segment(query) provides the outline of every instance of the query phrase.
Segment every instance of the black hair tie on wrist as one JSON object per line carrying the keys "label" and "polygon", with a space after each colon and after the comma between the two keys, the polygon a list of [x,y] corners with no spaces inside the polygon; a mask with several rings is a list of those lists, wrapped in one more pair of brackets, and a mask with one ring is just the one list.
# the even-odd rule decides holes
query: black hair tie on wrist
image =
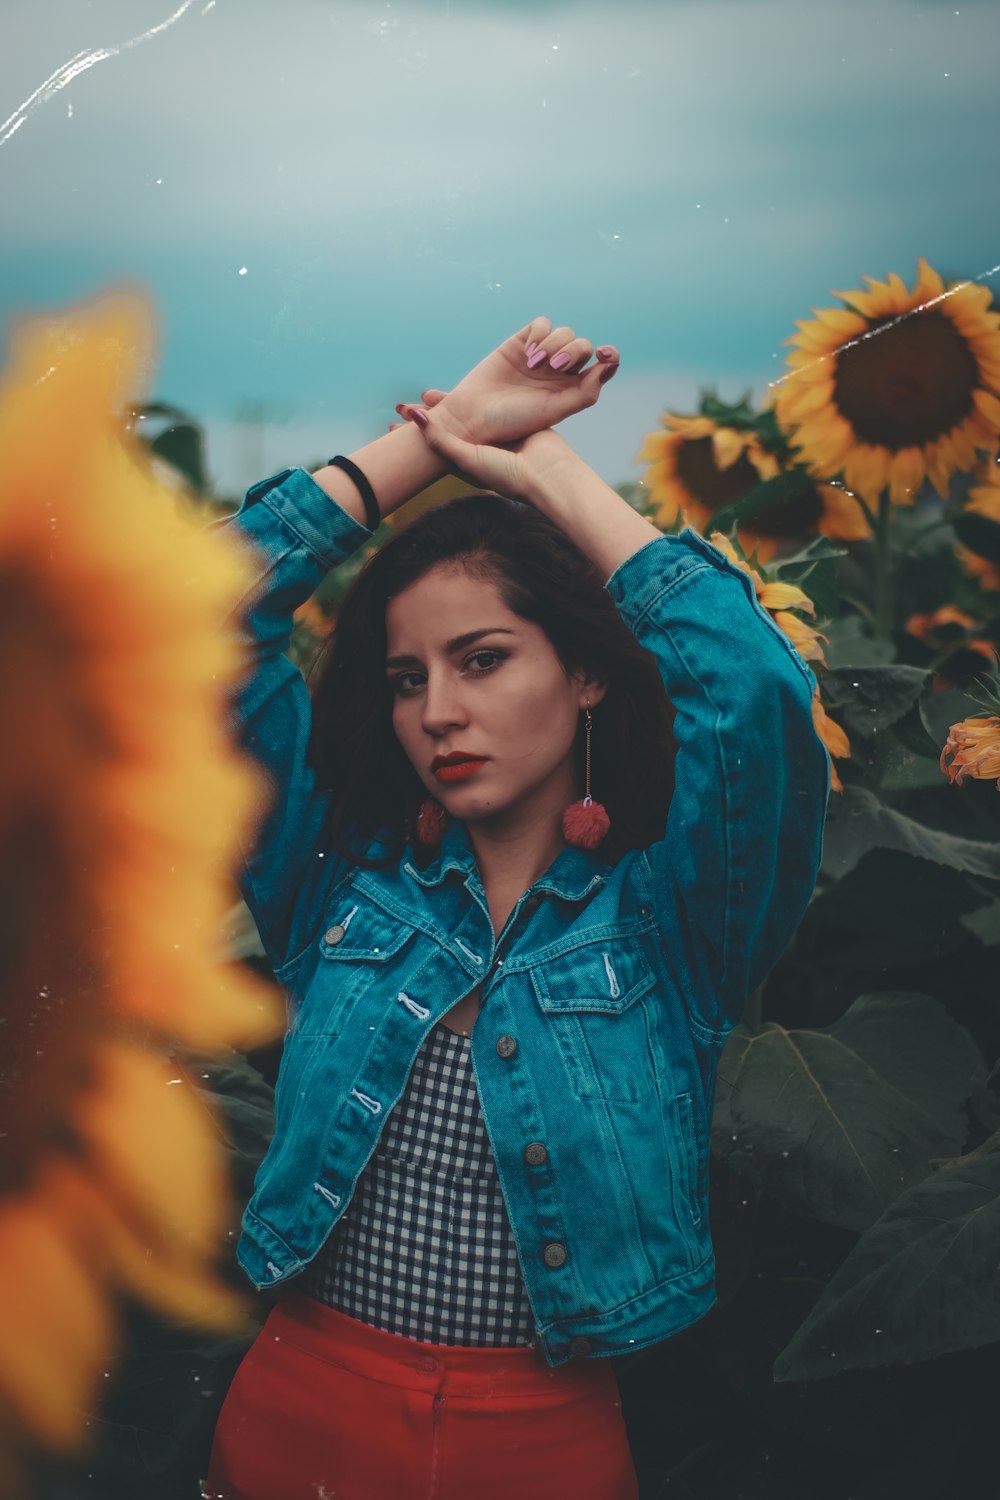
{"label": "black hair tie on wrist", "polygon": [[377,530],[382,520],[375,494],[370,483],[359,467],[351,460],[340,454],[327,459],[328,466],[338,467],[351,478],[355,485],[363,502],[368,529],[373,532]]}

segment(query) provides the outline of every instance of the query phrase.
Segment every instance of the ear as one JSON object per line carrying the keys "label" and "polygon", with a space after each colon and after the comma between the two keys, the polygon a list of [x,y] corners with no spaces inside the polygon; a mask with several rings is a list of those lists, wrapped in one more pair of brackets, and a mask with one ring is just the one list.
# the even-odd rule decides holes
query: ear
{"label": "ear", "polygon": [[579,704],[581,711],[587,706],[593,708],[602,701],[608,690],[608,681],[599,675],[588,675],[584,669],[574,673],[574,680],[579,684]]}

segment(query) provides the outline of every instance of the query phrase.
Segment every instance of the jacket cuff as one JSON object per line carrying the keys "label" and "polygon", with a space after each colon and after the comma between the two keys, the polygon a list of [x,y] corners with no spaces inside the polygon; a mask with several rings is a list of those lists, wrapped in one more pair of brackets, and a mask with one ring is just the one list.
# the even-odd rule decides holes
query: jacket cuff
{"label": "jacket cuff", "polygon": [[372,532],[352,517],[320,487],[308,472],[300,467],[282,471],[248,490],[238,515],[257,504],[265,504],[289,532],[329,571],[372,537]]}

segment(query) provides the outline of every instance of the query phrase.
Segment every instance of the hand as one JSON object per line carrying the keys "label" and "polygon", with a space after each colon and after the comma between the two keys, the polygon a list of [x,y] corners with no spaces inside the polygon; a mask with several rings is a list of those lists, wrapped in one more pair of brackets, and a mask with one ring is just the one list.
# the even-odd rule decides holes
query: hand
{"label": "hand", "polygon": [[[438,433],[448,432],[468,444],[509,443],[547,429],[596,402],[602,386],[619,370],[619,352],[607,344],[596,349],[596,363],[589,363],[595,352],[592,345],[565,326],[553,329],[548,318],[537,318],[506,340],[448,392],[430,388],[421,394],[425,408],[435,408]],[[410,420],[415,407],[403,402],[395,410]]]}
{"label": "hand", "polygon": [[453,471],[479,489],[489,490],[505,496],[534,502],[544,490],[556,467],[580,462],[569,444],[553,430],[544,430],[504,447],[468,442],[452,433],[441,419],[439,409],[427,411],[417,407],[413,420],[420,428],[427,444]]}

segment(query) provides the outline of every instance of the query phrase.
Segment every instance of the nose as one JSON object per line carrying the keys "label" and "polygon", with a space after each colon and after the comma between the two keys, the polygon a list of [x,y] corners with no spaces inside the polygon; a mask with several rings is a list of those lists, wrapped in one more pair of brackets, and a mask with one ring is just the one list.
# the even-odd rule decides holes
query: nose
{"label": "nose", "polygon": [[423,700],[422,726],[425,732],[436,738],[442,737],[450,730],[463,727],[468,721],[460,685],[455,679],[454,674],[448,671],[436,672],[432,670],[429,674]]}

